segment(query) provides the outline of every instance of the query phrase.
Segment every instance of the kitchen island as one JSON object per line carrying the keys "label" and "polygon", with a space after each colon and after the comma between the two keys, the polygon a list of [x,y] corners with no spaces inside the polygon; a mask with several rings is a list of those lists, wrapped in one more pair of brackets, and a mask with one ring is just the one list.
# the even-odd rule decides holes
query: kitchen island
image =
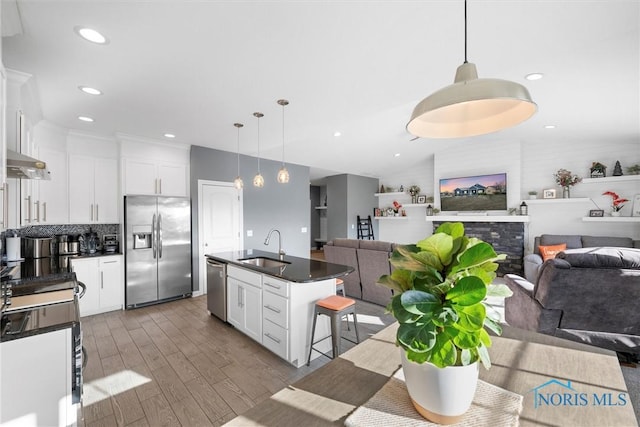
{"label": "kitchen island", "polygon": [[[281,260],[277,254],[258,250],[246,250],[205,255],[208,259],[226,265],[225,305],[227,314],[221,318],[249,337],[255,340],[293,365],[299,367],[305,364],[308,356],[315,301],[336,293],[336,278],[347,275],[353,271],[353,267],[310,259],[291,256],[284,256]],[[330,327],[328,317],[319,316],[316,328],[316,337],[329,336]],[[324,352],[329,352],[331,348],[330,340],[326,340],[317,347]],[[312,358],[318,357],[320,353],[314,352]],[[208,288],[208,293],[213,294],[213,290]]]}

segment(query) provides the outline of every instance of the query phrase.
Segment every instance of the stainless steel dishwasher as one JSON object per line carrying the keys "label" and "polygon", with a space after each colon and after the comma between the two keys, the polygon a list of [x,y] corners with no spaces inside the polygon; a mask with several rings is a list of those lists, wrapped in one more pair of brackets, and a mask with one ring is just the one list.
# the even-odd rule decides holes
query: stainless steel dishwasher
{"label": "stainless steel dishwasher", "polygon": [[227,320],[226,293],[226,263],[220,263],[208,258],[206,259],[207,267],[207,307],[209,312],[222,320],[226,322]]}

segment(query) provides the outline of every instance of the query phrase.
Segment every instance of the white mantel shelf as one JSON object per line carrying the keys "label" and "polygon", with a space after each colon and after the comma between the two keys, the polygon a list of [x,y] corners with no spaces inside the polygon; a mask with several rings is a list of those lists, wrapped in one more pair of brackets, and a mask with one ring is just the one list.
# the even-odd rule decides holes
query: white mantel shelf
{"label": "white mantel shelf", "polygon": [[377,220],[404,220],[408,219],[408,216],[381,216],[377,217],[377,216],[372,219]]}
{"label": "white mantel shelf", "polygon": [[425,221],[432,222],[436,221],[440,222],[509,222],[529,223],[529,216],[505,215],[493,215],[491,216],[485,215],[436,215],[434,216],[427,216]]}
{"label": "white mantel shelf", "polygon": [[524,200],[525,203],[530,205],[535,204],[540,204],[563,203],[584,203],[592,201],[590,198],[549,198],[547,199],[530,199]]}

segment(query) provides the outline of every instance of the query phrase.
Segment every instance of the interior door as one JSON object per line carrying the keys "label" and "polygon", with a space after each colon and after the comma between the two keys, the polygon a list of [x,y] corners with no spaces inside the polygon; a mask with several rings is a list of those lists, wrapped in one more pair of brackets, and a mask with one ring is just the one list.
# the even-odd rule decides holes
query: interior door
{"label": "interior door", "polygon": [[206,275],[205,254],[243,250],[241,231],[242,231],[242,190],[237,190],[232,183],[201,181],[199,188],[199,239],[200,245],[199,262],[200,266],[199,273],[200,288],[206,294]]}

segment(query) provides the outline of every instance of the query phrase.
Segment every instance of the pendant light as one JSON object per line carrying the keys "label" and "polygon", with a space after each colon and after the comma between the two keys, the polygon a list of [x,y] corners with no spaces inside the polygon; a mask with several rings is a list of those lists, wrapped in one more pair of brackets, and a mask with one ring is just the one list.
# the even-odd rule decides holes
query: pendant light
{"label": "pendant light", "polygon": [[290,103],[286,99],[281,99],[276,102],[282,106],[282,166],[279,170],[277,176],[277,182],[283,184],[289,182],[289,173],[285,167],[284,158],[284,148],[285,144],[284,131],[285,127],[284,118],[284,107]]}
{"label": "pendant light", "polygon": [[464,63],[458,67],[454,83],[430,95],[417,105],[406,128],[413,136],[428,138],[447,138],[466,137],[490,133],[516,125],[530,118],[537,110],[537,105],[533,102],[527,89],[522,85],[511,81],[496,79],[478,79],[475,63],[467,63],[467,0],[464,1],[465,48]]}
{"label": "pendant light", "polygon": [[253,184],[255,187],[262,188],[264,185],[264,179],[261,174],[260,171],[260,121],[259,119],[265,115],[259,112],[252,113],[258,120],[258,171],[253,180]]}
{"label": "pendant light", "polygon": [[243,126],[243,124],[239,123],[234,123],[234,125],[237,129],[237,171],[238,175],[237,176],[234,180],[234,184],[235,188],[239,190],[243,188],[243,181],[240,175],[240,163],[239,152],[240,134],[240,130]]}

